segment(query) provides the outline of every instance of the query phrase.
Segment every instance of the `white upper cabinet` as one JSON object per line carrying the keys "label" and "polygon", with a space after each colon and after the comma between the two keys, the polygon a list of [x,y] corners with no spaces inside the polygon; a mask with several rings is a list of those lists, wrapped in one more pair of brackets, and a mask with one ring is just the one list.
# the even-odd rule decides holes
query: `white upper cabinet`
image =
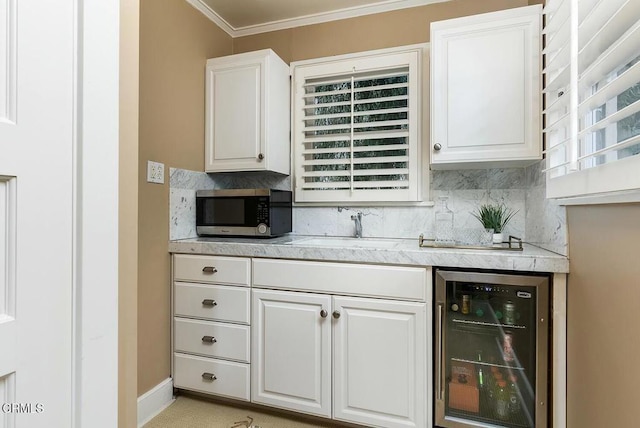
{"label": "white upper cabinet", "polygon": [[290,122],[290,89],[289,66],[270,49],[210,59],[206,67],[206,117],[205,140],[205,172],[270,171],[286,174],[290,173],[290,144],[289,140]]}
{"label": "white upper cabinet", "polygon": [[541,46],[541,5],[537,5],[431,23],[431,165],[436,169],[468,167],[521,166],[541,158],[541,108],[540,97],[541,85],[540,68]]}

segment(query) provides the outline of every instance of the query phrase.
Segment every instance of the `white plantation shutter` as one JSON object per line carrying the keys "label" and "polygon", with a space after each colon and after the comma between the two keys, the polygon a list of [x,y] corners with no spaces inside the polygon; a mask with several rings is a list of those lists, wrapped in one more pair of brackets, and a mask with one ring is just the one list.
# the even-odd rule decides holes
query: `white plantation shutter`
{"label": "white plantation shutter", "polygon": [[548,195],[552,197],[567,197],[584,196],[640,190],[640,0],[549,0],[545,9],[546,21],[545,66],[545,126],[548,181]]}
{"label": "white plantation shutter", "polygon": [[294,161],[296,202],[341,202],[418,201],[418,138],[420,78],[418,71],[418,51],[407,53],[376,55],[303,65],[294,67]]}
{"label": "white plantation shutter", "polygon": [[545,136],[547,168],[551,178],[568,173],[570,159],[575,158],[573,154],[574,142],[571,135],[577,133],[577,128],[574,123],[577,117],[570,112],[575,109],[577,99],[574,99],[575,92],[572,88],[571,58],[572,52],[572,26],[571,3],[575,0],[548,0],[544,11],[546,24],[543,33],[545,40],[545,47],[543,51],[546,66],[543,71],[545,86],[543,92],[545,108],[543,112],[545,120],[544,132]]}

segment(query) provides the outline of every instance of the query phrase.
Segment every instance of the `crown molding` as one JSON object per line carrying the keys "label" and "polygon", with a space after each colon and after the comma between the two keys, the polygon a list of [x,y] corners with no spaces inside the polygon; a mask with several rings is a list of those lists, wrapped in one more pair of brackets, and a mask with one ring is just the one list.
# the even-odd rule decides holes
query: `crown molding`
{"label": "crown molding", "polygon": [[197,9],[219,26],[232,37],[239,37],[309,25],[386,12],[403,9],[450,1],[451,0],[388,0],[383,2],[370,5],[359,6],[332,11],[264,23],[255,25],[236,28],[232,26],[201,0],[185,0]]}
{"label": "crown molding", "polygon": [[186,0],[187,2],[203,14],[228,34],[232,37],[237,37],[235,34],[237,30],[233,27],[225,20],[206,4],[201,0]]}

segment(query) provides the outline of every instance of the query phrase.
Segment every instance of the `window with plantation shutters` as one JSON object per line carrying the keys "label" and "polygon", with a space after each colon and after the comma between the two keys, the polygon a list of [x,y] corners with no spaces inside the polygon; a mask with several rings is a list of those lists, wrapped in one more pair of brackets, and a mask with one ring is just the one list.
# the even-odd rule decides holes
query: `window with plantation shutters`
{"label": "window with plantation shutters", "polygon": [[419,176],[419,113],[420,100],[419,49],[415,48],[409,51],[390,53],[373,53],[292,64],[294,80],[294,101],[293,128],[295,196],[296,202],[350,202],[418,201]]}
{"label": "window with plantation shutters", "polygon": [[547,172],[547,196],[559,198],[588,198],[602,197],[621,202],[637,199],[640,188],[640,0],[548,0],[544,10],[546,25],[544,30],[545,38],[545,129]]}

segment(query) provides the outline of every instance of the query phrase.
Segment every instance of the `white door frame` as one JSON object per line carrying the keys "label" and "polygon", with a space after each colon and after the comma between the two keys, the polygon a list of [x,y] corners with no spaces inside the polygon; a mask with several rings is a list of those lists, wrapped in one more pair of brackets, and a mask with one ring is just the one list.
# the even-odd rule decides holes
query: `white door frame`
{"label": "white door frame", "polygon": [[76,34],[75,118],[74,225],[74,267],[73,298],[74,358],[72,365],[74,375],[73,406],[73,427],[116,427],[118,423],[118,168],[119,138],[119,48],[120,0],[98,1],[74,0],[77,14]]}

